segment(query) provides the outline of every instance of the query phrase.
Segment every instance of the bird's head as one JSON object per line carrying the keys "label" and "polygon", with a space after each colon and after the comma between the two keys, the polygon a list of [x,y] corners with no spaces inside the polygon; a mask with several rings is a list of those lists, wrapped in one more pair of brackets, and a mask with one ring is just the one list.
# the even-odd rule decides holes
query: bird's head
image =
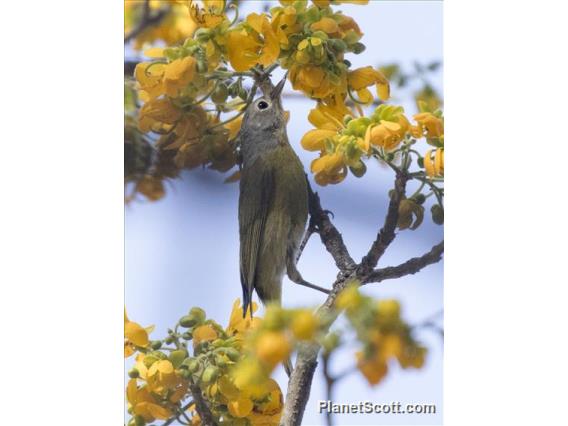
{"label": "bird's head", "polygon": [[263,132],[277,131],[285,127],[286,122],[280,98],[281,93],[286,82],[286,75],[276,86],[269,89],[260,97],[256,99],[248,106],[244,116],[242,126],[247,129],[253,132]]}

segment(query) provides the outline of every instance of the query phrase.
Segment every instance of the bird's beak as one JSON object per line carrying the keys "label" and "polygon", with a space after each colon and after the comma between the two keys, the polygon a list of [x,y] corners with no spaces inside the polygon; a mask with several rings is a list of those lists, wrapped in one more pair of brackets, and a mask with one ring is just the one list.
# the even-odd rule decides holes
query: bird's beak
{"label": "bird's beak", "polygon": [[270,99],[275,100],[279,98],[282,91],[285,85],[288,73],[286,73],[283,78],[273,89],[270,94]]}

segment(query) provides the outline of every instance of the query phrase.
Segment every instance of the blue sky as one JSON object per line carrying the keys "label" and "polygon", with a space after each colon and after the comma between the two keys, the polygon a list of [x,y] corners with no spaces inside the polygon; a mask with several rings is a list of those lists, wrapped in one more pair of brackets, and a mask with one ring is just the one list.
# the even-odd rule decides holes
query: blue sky
{"label": "blue sky", "polygon": [[[200,306],[223,325],[227,323],[232,302],[242,294],[238,277],[238,233],[237,214],[238,184],[223,184],[223,176],[215,172],[198,170],[183,174],[183,179],[170,184],[166,198],[156,203],[133,203],[125,211],[125,296],[129,316],[140,324],[156,324],[155,335],[161,335],[193,306]],[[413,61],[426,62],[442,59],[442,3],[435,1],[371,1],[368,6],[343,5],[339,8],[355,18],[365,33],[363,41],[368,48],[363,55],[349,57],[354,66],[395,62],[411,67]],[[421,425],[442,424],[442,345],[438,335],[426,330],[417,334],[430,350],[425,368],[417,371],[402,370],[393,364],[387,379],[372,389],[358,373],[339,382],[335,392],[335,402],[370,401],[384,403],[432,403],[437,405],[437,415],[335,415],[337,425]],[[367,174],[359,180],[350,175],[341,185],[318,188],[323,206],[335,214],[334,222],[341,232],[354,258],[359,260],[369,248],[383,220],[387,204],[387,192],[392,186],[393,174],[377,164],[369,162]],[[398,298],[403,306],[403,315],[410,322],[418,322],[443,308],[443,262],[426,269],[417,275],[390,282],[366,286],[364,292],[379,298]],[[417,231],[402,231],[381,261],[382,266],[397,264],[411,257],[422,254],[443,238],[443,228],[432,224],[428,216]],[[310,241],[299,264],[299,269],[307,280],[326,287],[332,283],[337,271],[317,236]],[[307,100],[285,99],[284,106],[292,112],[288,131],[290,140],[307,170],[314,155],[299,148],[300,137],[311,127],[305,117],[314,104]],[[285,306],[316,306],[324,301],[324,295],[291,283],[286,279],[284,283],[283,302]],[[324,419],[317,411],[317,401],[324,398],[323,381],[318,370],[304,418],[305,425],[323,425]],[[342,371],[354,362],[354,346],[336,356],[332,370]],[[409,91],[395,92],[393,102],[402,104],[410,116],[416,112]],[[431,79],[437,89],[442,89],[442,73],[438,72]],[[275,376],[285,391],[286,377],[280,369]],[[244,3],[246,10],[259,9],[259,2]]]}

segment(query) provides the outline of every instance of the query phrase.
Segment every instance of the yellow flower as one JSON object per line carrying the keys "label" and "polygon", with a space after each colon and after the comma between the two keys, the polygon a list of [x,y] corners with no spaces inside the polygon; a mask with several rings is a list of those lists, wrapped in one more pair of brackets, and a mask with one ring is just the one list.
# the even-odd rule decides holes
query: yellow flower
{"label": "yellow flower", "polygon": [[268,66],[276,61],[280,52],[280,48],[279,41],[266,15],[262,14],[251,13],[247,16],[246,25],[243,25],[238,29],[228,32],[227,37],[227,45],[229,60],[234,69],[241,72],[248,70],[257,64]]}
{"label": "yellow flower", "polygon": [[140,97],[143,101],[147,101],[156,98],[165,93],[163,83],[163,78],[165,70],[165,64],[145,62],[141,62],[135,67],[134,75],[138,84],[138,92]]}
{"label": "yellow flower", "polygon": [[[358,92],[359,96],[363,93],[367,98],[370,94],[370,92],[364,90],[375,83],[378,97],[383,101],[388,99],[390,95],[390,86],[388,81],[381,71],[377,70],[370,66],[354,69],[348,73],[348,82],[350,87]],[[369,100],[368,99],[362,99],[364,102]]]}
{"label": "yellow flower", "polygon": [[277,364],[286,360],[292,351],[292,346],[288,338],[283,332],[267,331],[260,335],[256,343],[256,354],[257,358],[272,370]]}
{"label": "yellow flower", "polygon": [[357,363],[357,367],[365,377],[369,383],[369,384],[374,385],[378,384],[386,375],[388,371],[388,367],[386,361],[380,354],[376,354],[375,356],[367,357],[361,352],[357,352],[356,355]]}
{"label": "yellow flower", "polygon": [[424,112],[414,115],[414,120],[418,122],[420,127],[424,131],[427,138],[443,138],[444,132],[444,123],[443,118],[438,117],[432,113],[428,112]]}
{"label": "yellow flower", "polygon": [[424,167],[427,175],[431,177],[444,176],[444,148],[439,148],[434,151],[434,158],[432,159],[432,150],[428,150],[425,155],[424,160]]}
{"label": "yellow flower", "polygon": [[234,385],[238,388],[240,392],[253,397],[260,398],[265,395],[266,383],[268,379],[268,373],[258,361],[250,357],[240,360],[231,372]]}
{"label": "yellow flower", "polygon": [[189,0],[189,6],[191,19],[200,27],[209,28],[215,28],[226,20],[224,13],[226,2],[225,0],[202,0],[201,2],[203,7],[200,7],[199,2],[195,0]]}
{"label": "yellow flower", "polygon": [[375,111],[372,117],[373,122],[367,129],[365,136],[365,144],[370,144],[381,147],[388,151],[397,147],[404,138],[410,128],[410,124],[403,113],[404,111],[402,107],[397,107],[389,105],[380,105]]}
{"label": "yellow flower", "polygon": [[286,6],[285,8],[273,8],[271,25],[277,37],[281,47],[287,49],[289,46],[289,35],[300,32],[301,28],[301,24],[297,20],[297,14],[296,9],[292,6]]}
{"label": "yellow flower", "polygon": [[166,94],[171,97],[175,97],[178,96],[180,90],[184,89],[193,79],[196,71],[196,59],[191,56],[188,56],[183,58],[177,59],[166,65],[164,74],[163,83]]}
{"label": "yellow flower", "polygon": [[253,402],[247,397],[242,396],[237,399],[229,401],[227,407],[231,415],[238,418],[242,418],[248,416],[252,412],[253,406]]}
{"label": "yellow flower", "polygon": [[305,65],[296,63],[289,69],[289,78],[295,90],[299,90],[316,99],[323,99],[331,95],[345,91],[346,83],[345,75],[335,76],[336,82],[334,82],[330,75],[327,75],[323,68],[319,66],[309,64]]}
{"label": "yellow flower", "polygon": [[164,186],[162,180],[156,177],[149,175],[144,175],[136,184],[136,191],[140,193],[144,196],[151,201],[156,201],[160,199],[165,195],[165,191]]}
{"label": "yellow flower", "polygon": [[423,367],[425,360],[426,348],[413,346],[406,346],[401,354],[398,358],[399,363],[403,369],[412,367],[418,369]]}
{"label": "yellow flower", "polygon": [[124,314],[124,354],[125,358],[130,356],[136,351],[136,347],[147,347],[149,343],[149,339],[148,334],[155,328],[152,326],[145,328],[138,324],[129,320],[125,309]]}
{"label": "yellow flower", "polygon": [[335,304],[338,309],[347,309],[353,311],[360,307],[363,301],[363,299],[356,285],[350,285],[342,291],[338,296],[336,300]]}
{"label": "yellow flower", "polygon": [[400,304],[397,300],[389,299],[382,299],[384,300],[379,300],[377,304],[380,315],[389,317],[394,318],[399,318],[401,310]]}
{"label": "yellow flower", "polygon": [[146,379],[149,387],[153,392],[160,393],[174,388],[180,381],[176,374],[172,363],[168,360],[157,360],[149,368],[146,374]]}
{"label": "yellow flower", "polygon": [[200,342],[205,342],[212,341],[218,338],[218,334],[211,324],[204,324],[194,329],[193,335],[193,341],[194,349]]}
{"label": "yellow flower", "polygon": [[311,30],[316,31],[322,31],[326,33],[332,35],[330,34],[338,33],[339,29],[338,22],[333,19],[329,17],[322,17],[319,21],[315,22],[310,26]]}
{"label": "yellow flower", "polygon": [[258,306],[254,301],[243,319],[242,306],[238,298],[234,303],[226,331],[229,336],[235,336],[238,342],[242,342],[244,338],[244,334],[249,330],[258,327],[261,321],[260,318],[256,317],[251,318],[251,308],[253,313],[257,311]]}
{"label": "yellow flower", "polygon": [[127,399],[129,406],[134,414],[142,416],[146,422],[153,422],[155,419],[166,420],[172,416],[172,413],[169,409],[158,404],[146,386],[138,387],[136,379],[131,379],[128,383],[126,391]]}
{"label": "yellow flower", "polygon": [[[338,4],[347,3],[359,5],[364,5],[368,4],[369,0],[337,0],[334,2]],[[331,2],[331,0],[312,0],[314,4],[320,8],[324,8],[329,6]]]}
{"label": "yellow flower", "polygon": [[343,101],[330,100],[329,102],[319,102],[316,108],[311,110],[308,116],[308,120],[317,128],[309,131],[304,135],[301,141],[302,147],[309,151],[321,151],[325,149],[325,140],[332,138],[338,134],[344,127],[343,122],[344,117],[353,113],[345,105]]}
{"label": "yellow flower", "polygon": [[166,133],[170,131],[181,116],[181,110],[175,106],[167,99],[159,98],[161,99],[153,99],[145,103],[140,110],[138,126],[140,131],[144,133],[151,131],[162,133]]}
{"label": "yellow flower", "polygon": [[[174,2],[166,0],[153,0],[149,2],[152,15],[162,14],[162,18],[158,24],[149,26],[135,37],[133,45],[134,49],[139,50],[143,48],[145,44],[155,44],[156,41],[161,40],[167,45],[173,45],[191,36],[196,28],[196,25],[188,14],[188,10],[184,2]],[[144,2],[136,0],[125,0],[124,20],[125,24],[124,29],[125,34],[129,34],[133,29],[139,25],[143,14],[142,9],[144,6]]]}
{"label": "yellow flower", "polygon": [[397,225],[400,230],[409,229],[414,230],[418,228],[422,222],[424,217],[424,207],[415,202],[412,198],[401,200],[399,207],[398,220]]}
{"label": "yellow flower", "polygon": [[309,310],[302,310],[295,313],[291,325],[291,330],[295,338],[299,340],[309,340],[313,339],[317,330],[319,323],[317,317]]}

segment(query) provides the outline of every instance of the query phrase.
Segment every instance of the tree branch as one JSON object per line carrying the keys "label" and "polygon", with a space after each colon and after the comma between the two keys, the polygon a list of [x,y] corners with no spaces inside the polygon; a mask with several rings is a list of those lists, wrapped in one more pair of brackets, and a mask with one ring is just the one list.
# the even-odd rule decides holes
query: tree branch
{"label": "tree branch", "polygon": [[143,14],[141,19],[137,26],[131,30],[128,34],[125,35],[124,40],[125,44],[131,40],[135,38],[148,28],[159,24],[169,11],[168,9],[160,9],[154,14],[151,13],[149,0],[145,0]]}
{"label": "tree branch", "polygon": [[378,233],[376,238],[367,254],[362,260],[359,266],[359,275],[364,276],[375,267],[386,250],[395,237],[395,231],[398,220],[398,213],[400,202],[405,197],[406,184],[409,178],[405,172],[398,172],[395,181],[395,187],[391,197],[383,226]]}
{"label": "tree branch", "polygon": [[196,410],[199,415],[203,426],[216,426],[216,423],[211,412],[209,407],[203,397],[201,390],[198,385],[190,381],[189,387],[192,395],[195,402]]}
{"label": "tree branch", "polygon": [[412,258],[402,264],[392,267],[388,267],[374,270],[366,276],[362,278],[361,283],[364,284],[383,281],[383,280],[399,278],[408,275],[416,273],[425,267],[441,260],[444,249],[444,240],[438,244],[432,247],[430,251],[419,257]]}
{"label": "tree branch", "polygon": [[[304,344],[299,348],[295,366],[291,375],[288,385],[283,414],[280,422],[280,426],[298,426],[302,424],[302,420],[306,405],[309,398],[313,376],[317,365],[317,357],[321,347],[317,342]],[[317,315],[325,320],[326,325],[322,331],[327,332],[339,314],[333,307],[338,294],[356,277],[356,271],[354,269],[348,274],[341,272],[324,304],[317,310]]]}
{"label": "tree branch", "polygon": [[334,225],[331,222],[329,218],[329,212],[322,209],[320,202],[319,196],[311,187],[308,180],[309,205],[310,223],[314,225],[316,231],[320,236],[320,238],[326,249],[332,256],[338,268],[341,272],[347,273],[356,267],[355,263],[348,251],[341,235]]}

